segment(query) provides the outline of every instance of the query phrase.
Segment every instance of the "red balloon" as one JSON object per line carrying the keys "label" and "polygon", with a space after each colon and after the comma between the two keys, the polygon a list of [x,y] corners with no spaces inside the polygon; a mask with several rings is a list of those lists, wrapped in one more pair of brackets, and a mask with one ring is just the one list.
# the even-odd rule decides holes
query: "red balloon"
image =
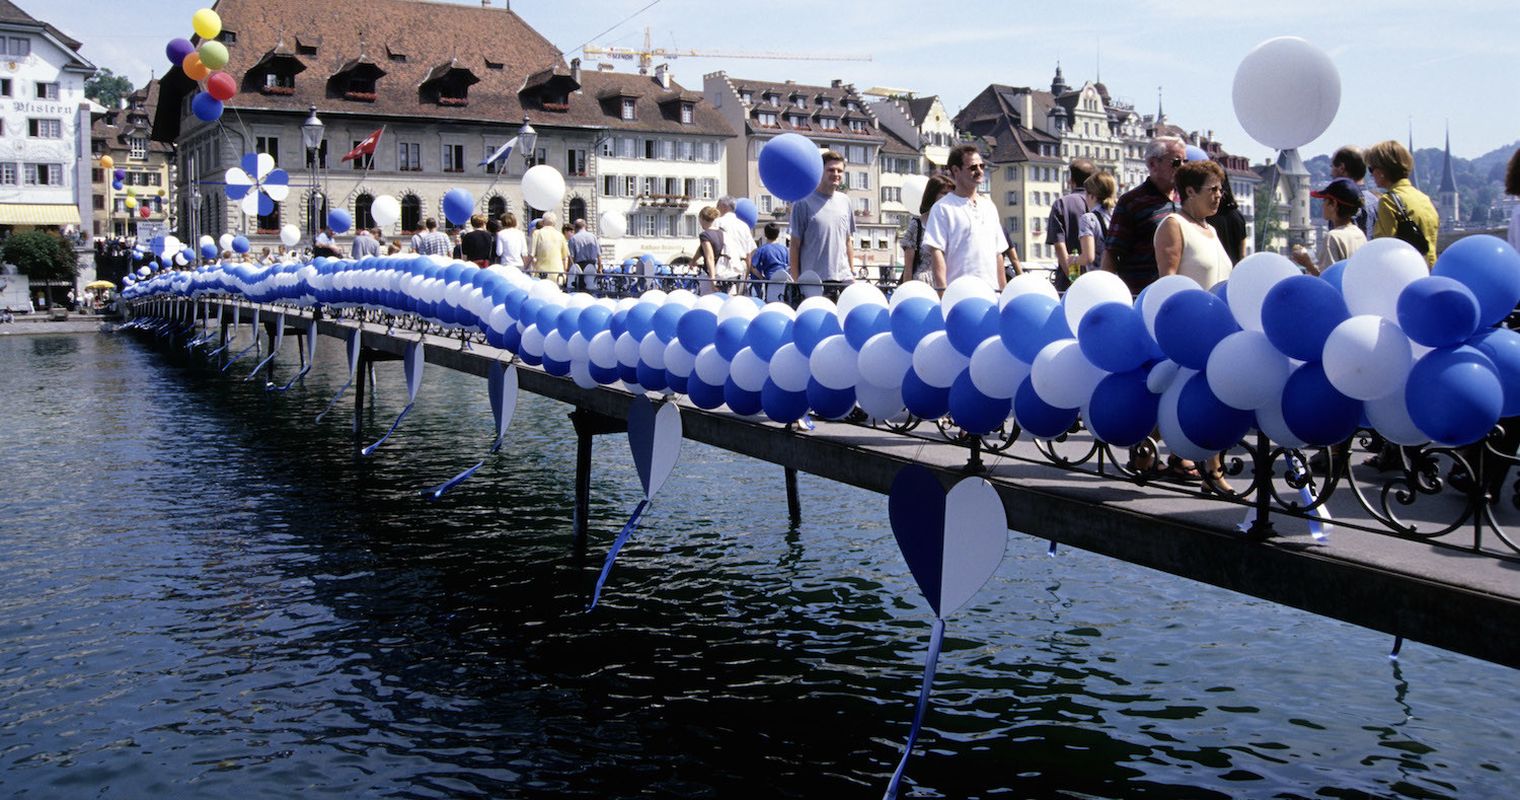
{"label": "red balloon", "polygon": [[236,95],[236,84],[234,79],[227,73],[219,71],[211,74],[206,82],[206,91],[217,100],[225,102]]}
{"label": "red balloon", "polygon": [[144,219],[149,218],[151,213],[149,208],[145,206],[140,206],[139,209],[140,216]]}

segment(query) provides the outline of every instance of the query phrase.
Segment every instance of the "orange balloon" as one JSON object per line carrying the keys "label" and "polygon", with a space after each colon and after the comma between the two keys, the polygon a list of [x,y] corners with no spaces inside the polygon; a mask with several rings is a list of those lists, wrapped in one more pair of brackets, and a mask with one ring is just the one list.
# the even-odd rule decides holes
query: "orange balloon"
{"label": "orange balloon", "polygon": [[203,64],[198,53],[192,52],[185,57],[182,63],[182,68],[185,75],[191,79],[197,81],[204,80],[210,74],[210,70]]}
{"label": "orange balloon", "polygon": [[114,159],[108,155],[102,155],[99,159],[99,163],[103,169],[112,169],[114,166]]}

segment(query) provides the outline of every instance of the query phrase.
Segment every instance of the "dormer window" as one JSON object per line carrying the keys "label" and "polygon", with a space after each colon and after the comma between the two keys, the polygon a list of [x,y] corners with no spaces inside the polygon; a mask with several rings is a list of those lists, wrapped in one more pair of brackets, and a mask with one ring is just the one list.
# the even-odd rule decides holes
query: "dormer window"
{"label": "dormer window", "polygon": [[621,119],[627,121],[635,120],[635,110],[636,102],[634,98],[621,98]]}
{"label": "dormer window", "polygon": [[764,103],[771,105],[779,105],[779,95],[772,93],[767,93],[764,97]]}
{"label": "dormer window", "polygon": [[837,119],[829,117],[820,118],[820,127],[825,130],[838,130],[838,123]]}
{"label": "dormer window", "polygon": [[682,124],[693,124],[694,107],[692,103],[687,103],[683,102],[680,107],[680,120]]}
{"label": "dormer window", "polygon": [[294,93],[294,76],[288,73],[271,72],[265,73],[262,88],[263,94],[275,94],[286,95]]}
{"label": "dormer window", "polygon": [[341,97],[346,100],[361,102],[372,102],[376,101],[378,80],[387,74],[366,56],[362,55],[343,64],[328,82],[328,97]]}
{"label": "dormer window", "polygon": [[849,128],[851,132],[861,133],[866,131],[866,126],[863,120],[851,119],[848,122]]}
{"label": "dormer window", "polygon": [[740,93],[741,101],[746,104],[751,104],[753,101],[753,92],[746,90]]}
{"label": "dormer window", "polygon": [[832,109],[833,105],[832,98],[824,97],[820,99],[820,104],[823,109]]}
{"label": "dormer window", "polygon": [[440,106],[464,106],[468,104],[468,88],[480,80],[470,69],[458,65],[454,60],[431,69],[419,88],[425,100],[432,99]]}
{"label": "dormer window", "polygon": [[237,34],[230,30],[224,28],[216,37],[217,40],[229,45],[237,43]]}
{"label": "dormer window", "polygon": [[792,101],[792,105],[797,108],[806,108],[806,101],[804,97],[800,95],[793,95],[791,99]]}
{"label": "dormer window", "polygon": [[256,91],[268,95],[293,95],[295,90],[295,76],[305,70],[306,66],[288,50],[281,46],[267,52],[245,74],[244,91]]}

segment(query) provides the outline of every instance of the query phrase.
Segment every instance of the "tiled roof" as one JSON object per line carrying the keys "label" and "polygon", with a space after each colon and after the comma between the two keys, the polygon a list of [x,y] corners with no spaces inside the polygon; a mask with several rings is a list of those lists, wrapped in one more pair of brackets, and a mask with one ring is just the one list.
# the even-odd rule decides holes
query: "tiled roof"
{"label": "tiled roof", "polygon": [[[720,114],[707,103],[701,94],[687,90],[673,81],[667,90],[652,76],[606,71],[582,71],[580,92],[571,96],[568,110],[562,113],[534,112],[534,124],[569,124],[592,127],[609,127],[615,130],[730,137],[736,133]],[[623,97],[633,98],[635,105],[634,121],[621,120]],[[684,101],[692,104],[692,124],[683,124],[680,120],[680,106]]]}

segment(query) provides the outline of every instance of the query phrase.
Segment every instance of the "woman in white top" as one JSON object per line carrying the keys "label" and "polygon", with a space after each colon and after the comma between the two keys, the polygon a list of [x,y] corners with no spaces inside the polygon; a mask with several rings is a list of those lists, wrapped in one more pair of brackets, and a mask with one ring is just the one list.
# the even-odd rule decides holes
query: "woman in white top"
{"label": "woman in white top", "polygon": [[504,266],[514,266],[523,269],[523,256],[527,246],[526,240],[523,233],[517,226],[517,220],[513,212],[505,212],[501,218],[501,230],[497,233],[496,250],[497,262]]}
{"label": "woman in white top", "polygon": [[1219,164],[1211,160],[1185,163],[1176,169],[1176,187],[1181,201],[1179,211],[1167,216],[1157,228],[1154,239],[1157,267],[1160,275],[1180,274],[1193,278],[1205,290],[1229,278],[1232,263],[1215,230],[1207,222],[1207,218],[1217,212],[1222,196],[1225,175]]}
{"label": "woman in white top", "polygon": [[[1112,215],[1112,210],[1116,204],[1117,184],[1113,176],[1101,171],[1089,176],[1084,183],[1084,188],[1091,210],[1079,217],[1079,252],[1076,257],[1077,264],[1075,272],[1079,274],[1096,269],[1101,265],[1106,236]],[[1071,275],[1073,281],[1077,275]]]}

